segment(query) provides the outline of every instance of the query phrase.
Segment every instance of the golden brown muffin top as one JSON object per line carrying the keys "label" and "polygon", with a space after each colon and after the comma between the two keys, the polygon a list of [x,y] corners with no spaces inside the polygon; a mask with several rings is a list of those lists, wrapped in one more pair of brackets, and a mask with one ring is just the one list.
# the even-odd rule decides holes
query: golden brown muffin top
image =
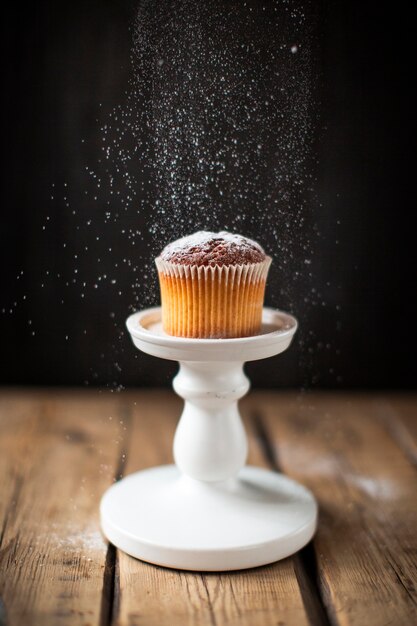
{"label": "golden brown muffin top", "polygon": [[261,246],[256,242],[241,235],[229,233],[224,231],[217,233],[206,231],[199,231],[193,234],[177,240],[167,245],[161,253],[161,258],[165,261],[175,264],[205,266],[219,266],[240,264],[257,263],[264,261],[267,256]]}

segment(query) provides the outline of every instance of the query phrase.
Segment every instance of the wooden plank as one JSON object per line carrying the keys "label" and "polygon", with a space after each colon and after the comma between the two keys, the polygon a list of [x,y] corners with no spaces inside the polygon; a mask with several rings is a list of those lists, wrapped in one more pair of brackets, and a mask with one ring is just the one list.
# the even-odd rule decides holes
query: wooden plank
{"label": "wooden plank", "polygon": [[[11,624],[110,624],[113,612],[113,624],[247,624],[288,624],[327,623],[315,599],[314,569],[317,565],[318,583],[334,624],[408,624],[415,620],[415,538],[416,516],[413,505],[415,494],[415,470],[407,452],[391,434],[380,408],[388,401],[392,410],[413,433],[414,404],[410,398],[373,397],[309,396],[297,403],[293,395],[253,394],[242,404],[246,417],[263,414],[267,432],[272,433],[271,451],[285,471],[309,485],[319,496],[322,512],[313,565],[306,570],[307,553],[268,567],[228,575],[181,573],[151,566],[120,554],[113,570],[114,549],[107,550],[99,532],[97,514],[100,495],[122,468],[125,453],[128,457],[127,472],[171,460],[172,437],[182,404],[172,393],[156,392],[100,396],[97,392],[76,394],[3,393],[0,400],[0,527],[3,531],[0,555],[0,590]],[[250,427],[251,463],[265,465],[256,443],[261,434]],[[129,434],[126,416],[131,410],[133,427]],[[116,581],[116,596],[110,596]]]}
{"label": "wooden plank", "polygon": [[387,396],[378,397],[375,401],[375,409],[379,418],[389,433],[406,455],[412,464],[417,468],[417,403],[415,394],[391,394]]}
{"label": "wooden plank", "polygon": [[17,464],[11,462],[11,453],[17,458],[26,455],[34,429],[35,421],[31,403],[27,397],[3,392],[0,396],[0,515],[0,548],[1,546],[1,539],[4,533],[8,518],[12,515],[17,503],[21,482],[21,475]]}
{"label": "wooden plank", "polygon": [[[212,574],[186,573],[153,566],[118,553],[118,574],[120,587],[117,591],[115,623],[119,626],[134,626],[138,625],[155,626],[189,625],[194,624],[214,626],[213,624],[270,626],[280,624],[299,626],[310,624],[297,580],[295,559],[287,559],[271,566],[229,574]],[[137,397],[137,404],[130,407],[133,413],[126,472],[130,473],[149,466],[172,462],[172,440],[182,404],[172,393],[157,392],[148,394],[142,392]],[[259,465],[265,464],[252,432],[250,439],[250,462]]]}
{"label": "wooden plank", "polygon": [[0,408],[2,483],[2,516],[3,530],[0,555],[0,592],[8,624],[15,626],[53,626],[98,624],[100,619],[107,548],[98,526],[98,504],[102,493],[112,481],[120,460],[121,438],[124,426],[120,422],[120,399],[109,394],[100,395],[97,391],[76,393],[3,393]]}
{"label": "wooden plank", "polygon": [[287,473],[310,487],[319,499],[321,513],[318,532],[314,543],[320,589],[333,623],[342,626],[382,626],[386,625],[407,626],[417,621],[417,574],[415,564],[417,545],[416,469],[381,422],[378,403],[374,397],[365,395],[315,394],[307,395],[297,401],[292,394],[278,396],[270,393],[252,395],[251,402],[262,407],[263,420],[281,464]]}

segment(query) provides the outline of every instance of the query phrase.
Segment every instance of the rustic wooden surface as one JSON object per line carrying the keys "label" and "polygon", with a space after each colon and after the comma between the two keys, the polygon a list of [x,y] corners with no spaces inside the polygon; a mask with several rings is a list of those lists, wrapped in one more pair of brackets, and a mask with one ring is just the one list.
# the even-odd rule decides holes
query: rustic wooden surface
{"label": "rustic wooden surface", "polygon": [[320,503],[319,529],[313,542],[295,556],[266,567],[229,574],[185,573],[152,566],[124,555],[103,540],[98,523],[98,505],[102,492],[115,480],[135,470],[171,461],[172,437],[182,404],[171,392],[152,391],[123,392],[3,390],[0,394],[0,626],[185,626],[189,625],[278,626],[410,626],[417,622],[417,396],[409,394],[309,394],[252,392],[241,404],[250,442],[250,462],[284,472],[312,488]]}

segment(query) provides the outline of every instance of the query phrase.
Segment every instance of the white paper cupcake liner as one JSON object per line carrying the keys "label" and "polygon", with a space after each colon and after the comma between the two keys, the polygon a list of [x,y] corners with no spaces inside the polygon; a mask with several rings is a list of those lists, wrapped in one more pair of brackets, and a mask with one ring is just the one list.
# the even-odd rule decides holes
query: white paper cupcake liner
{"label": "white paper cupcake liner", "polygon": [[204,266],[175,264],[158,257],[156,263],[160,278],[163,326],[169,334],[188,337],[234,337],[254,334],[260,329],[265,283],[271,260],[270,256],[260,263],[239,264],[226,266]]}

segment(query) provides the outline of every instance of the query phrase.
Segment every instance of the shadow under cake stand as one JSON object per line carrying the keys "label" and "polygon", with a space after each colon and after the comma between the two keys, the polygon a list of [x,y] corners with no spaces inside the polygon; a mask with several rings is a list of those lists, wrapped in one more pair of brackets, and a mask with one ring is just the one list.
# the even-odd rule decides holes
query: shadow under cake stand
{"label": "shadow under cake stand", "polygon": [[227,571],[264,565],[286,557],[301,549],[314,536],[317,520],[317,504],[311,492],[296,482],[278,473],[245,465],[247,454],[247,440],[236,402],[247,393],[250,383],[243,371],[244,362],[271,357],[284,351],[290,344],[297,327],[295,318],[280,311],[264,308],[260,335],[243,338],[221,339],[193,339],[168,336],[162,331],[161,308],[153,308],[131,315],[126,322],[136,348],[154,356],[180,362],[180,369],[173,382],[174,389],[186,402],[174,439],[174,457],[176,465],[162,466],[137,472],[116,483],[107,490],[101,501],[101,521],[103,532],[110,542],[128,554],[151,563],[178,569],[204,571]]}

